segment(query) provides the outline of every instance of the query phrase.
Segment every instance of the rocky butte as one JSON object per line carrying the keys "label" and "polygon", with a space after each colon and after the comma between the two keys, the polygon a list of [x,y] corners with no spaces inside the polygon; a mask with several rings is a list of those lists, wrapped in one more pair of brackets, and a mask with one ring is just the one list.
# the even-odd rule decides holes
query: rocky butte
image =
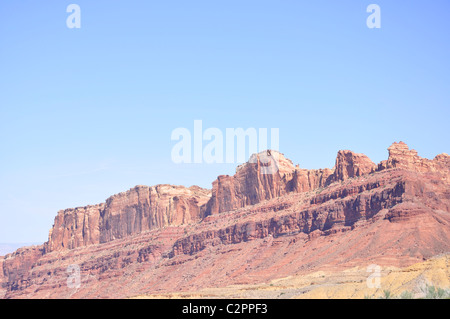
{"label": "rocky butte", "polygon": [[[376,165],[367,156],[349,151],[339,151],[333,169],[310,170],[299,168],[279,152],[278,171],[274,174],[261,174],[270,152],[253,154],[249,162],[238,167],[234,176],[219,176],[212,184],[212,189],[166,185],[139,186],[111,197],[101,204],[58,211],[47,242],[40,246],[26,247],[0,258],[0,297],[11,298],[121,298],[143,295],[197,291],[201,289],[241,284],[257,284],[284,277],[306,275],[319,270],[342,270],[370,265],[404,267],[450,252],[450,156],[442,153],[431,160],[420,157],[403,142],[390,145],[388,159]],[[75,265],[80,269],[80,284],[78,288],[68,285],[68,270]]]}

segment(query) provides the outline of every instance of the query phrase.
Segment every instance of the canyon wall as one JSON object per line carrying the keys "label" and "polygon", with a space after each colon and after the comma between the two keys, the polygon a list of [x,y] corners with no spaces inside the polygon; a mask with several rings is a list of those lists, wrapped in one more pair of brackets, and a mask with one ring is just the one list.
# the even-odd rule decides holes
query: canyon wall
{"label": "canyon wall", "polygon": [[[253,205],[262,201],[282,196],[290,192],[301,193],[323,188],[334,182],[342,181],[374,172],[377,166],[365,155],[346,150],[338,152],[334,169],[302,169],[293,165],[291,161],[285,158],[283,154],[273,151],[270,156],[265,152],[253,155],[249,162],[240,166],[234,176],[224,175],[218,177],[213,183],[212,196],[207,208],[207,214],[215,214],[229,211],[249,205]],[[270,163],[278,166],[274,174],[264,174],[265,163]],[[276,158],[272,162],[266,158],[271,156]]]}
{"label": "canyon wall", "polygon": [[[324,266],[334,258],[345,264],[372,262],[376,255],[377,262],[394,263],[398,261],[410,262],[450,251],[450,156],[442,153],[431,160],[420,157],[401,142],[389,147],[389,158],[377,165],[364,155],[348,151],[339,151],[333,169],[306,170],[294,165],[280,153],[264,152],[252,156],[249,162],[238,167],[234,176],[219,176],[210,191],[196,186],[188,187],[166,185],[140,186],[108,198],[103,204],[63,210],[58,213],[45,245],[22,248],[0,259],[0,298],[4,293],[9,299],[18,296],[75,296],[60,294],[66,292],[67,266],[79,264],[88,277],[94,274],[105,285],[88,284],[83,296],[126,296],[115,292],[123,286],[114,282],[119,279],[134,285],[133,292],[140,292],[141,286],[132,276],[147,272],[148,290],[178,287],[192,287],[178,273],[191,278],[197,277],[198,263],[202,265],[202,273],[220,274],[223,285],[232,283],[228,272],[236,272],[236,278],[248,278],[243,270],[234,269],[235,261],[256,249],[250,242],[258,242],[264,257],[255,260],[255,279],[268,278],[272,266],[288,275],[302,267]],[[262,173],[272,165],[276,165],[276,172],[271,175]],[[218,281],[202,277],[203,285],[213,285]],[[277,239],[278,246],[266,251],[265,247]],[[242,269],[246,270],[253,261],[242,261]],[[318,254],[325,246],[331,249],[328,254]],[[295,263],[284,262],[282,258],[297,258]],[[274,156],[279,156],[276,162],[269,159]],[[355,238],[350,246],[348,237]],[[214,256],[213,248],[220,252]],[[305,258],[313,261],[306,263]]]}
{"label": "canyon wall", "polygon": [[[333,169],[302,169],[295,165],[282,154],[276,151],[254,154],[248,162],[239,166],[234,176],[221,175],[212,184],[212,192],[195,186],[188,188],[181,186],[162,185],[152,186],[138,186],[130,190],[108,198],[105,203],[59,211],[49,235],[49,240],[44,246],[46,252],[103,243],[153,229],[174,225],[180,225],[199,221],[206,216],[230,211],[293,193],[302,193],[324,188],[335,182],[342,182],[350,178],[355,178],[385,169],[400,168],[422,172],[447,170],[450,165],[450,156],[443,154],[439,155],[432,161],[417,156],[417,152],[408,148],[406,144],[399,142],[389,147],[389,158],[377,166],[367,156],[346,150],[338,152]],[[271,165],[277,165],[273,173],[265,174],[264,170]]]}
{"label": "canyon wall", "polygon": [[57,250],[69,249],[102,243],[150,230],[170,226],[185,224],[202,219],[204,215],[204,207],[210,196],[210,191],[194,186],[188,188],[181,186],[164,185],[150,186],[138,186],[128,191],[110,197],[102,204],[59,211],[49,235],[49,240],[45,245],[45,252]]}

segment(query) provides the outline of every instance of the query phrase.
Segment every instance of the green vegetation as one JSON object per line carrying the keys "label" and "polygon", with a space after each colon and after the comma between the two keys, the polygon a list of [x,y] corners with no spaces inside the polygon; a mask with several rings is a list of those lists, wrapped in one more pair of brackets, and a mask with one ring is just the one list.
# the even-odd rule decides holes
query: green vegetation
{"label": "green vegetation", "polygon": [[413,293],[409,291],[403,291],[400,296],[399,298],[402,299],[413,299]]}
{"label": "green vegetation", "polygon": [[[427,285],[422,291],[424,296],[423,297],[419,297],[416,299],[450,299],[450,289],[445,289],[431,285]],[[393,295],[390,290],[384,290],[382,296],[378,297],[378,299],[414,299],[414,293],[405,290],[398,296]],[[373,299],[375,296],[364,295],[364,299]]]}
{"label": "green vegetation", "polygon": [[425,299],[449,299],[450,297],[450,289],[445,289],[433,286],[427,286],[425,289],[425,295],[426,293]]}
{"label": "green vegetation", "polygon": [[392,299],[393,297],[393,296],[389,290],[384,290],[383,292],[383,296],[379,299]]}

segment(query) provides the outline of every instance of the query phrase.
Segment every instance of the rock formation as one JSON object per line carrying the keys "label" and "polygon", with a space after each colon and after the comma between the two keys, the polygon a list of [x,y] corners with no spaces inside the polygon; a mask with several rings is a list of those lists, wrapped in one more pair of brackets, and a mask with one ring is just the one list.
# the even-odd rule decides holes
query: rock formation
{"label": "rock formation", "polygon": [[336,162],[334,169],[323,169],[315,170],[301,169],[293,165],[291,161],[285,158],[283,154],[273,151],[270,155],[275,157],[274,165],[278,165],[273,174],[264,174],[265,163],[271,162],[267,159],[266,152],[262,152],[251,157],[248,163],[241,165],[234,176],[223,175],[218,177],[216,181],[213,182],[212,197],[208,205],[207,214],[216,214],[255,204],[263,201],[282,196],[291,192],[306,192],[325,187],[331,183],[337,181],[343,181],[349,178],[357,177],[374,172],[377,167],[367,156],[349,151],[339,151],[337,155]]}
{"label": "rock formation", "polygon": [[378,166],[378,170],[394,168],[401,168],[415,171],[423,173],[432,172],[440,172],[447,175],[450,165],[450,157],[448,154],[444,153],[438,155],[432,160],[420,157],[416,150],[410,150],[408,146],[403,142],[394,143],[388,148],[389,154],[388,160],[381,162]]}
{"label": "rock formation", "polygon": [[0,274],[0,288],[6,289],[6,291],[14,291],[27,284],[28,276],[29,272],[38,259],[43,255],[43,246],[33,246],[31,247],[26,247],[20,248],[11,254],[7,254],[1,263],[0,270],[3,270]]}
{"label": "rock formation", "polygon": [[[274,151],[269,155],[265,152],[253,155],[248,162],[238,167],[234,176],[222,175],[217,178],[213,183],[212,190],[212,197],[207,206],[206,212],[208,216],[255,204],[262,201],[278,197],[286,194],[289,190],[287,186],[292,179],[295,168],[291,161],[285,158],[283,154]],[[270,174],[266,174],[262,171],[266,169],[268,164],[276,165],[276,169]],[[272,162],[267,158],[276,156],[276,160]]]}
{"label": "rock formation", "polygon": [[[266,152],[253,155],[249,162],[238,167],[235,176],[219,176],[210,191],[195,186],[188,188],[180,186],[160,185],[152,187],[138,186],[126,192],[112,196],[103,204],[59,211],[47,244],[21,249],[0,259],[0,294],[8,298],[119,298],[142,294],[181,291],[238,284],[256,283],[323,269],[343,269],[375,263],[384,266],[404,267],[439,254],[450,252],[450,156],[442,154],[430,160],[419,157],[416,152],[400,142],[389,147],[389,158],[377,166],[364,155],[346,151],[338,151],[334,169],[307,170],[296,167],[280,153]],[[81,289],[71,289],[67,284],[67,269],[73,265],[81,267]],[[271,165],[277,165],[274,174],[262,174]],[[275,163],[267,157],[279,157]]]}
{"label": "rock formation", "polygon": [[345,150],[343,151],[339,151],[337,156],[333,181],[343,181],[349,178],[359,177],[370,173],[374,172],[377,166],[365,155],[352,152],[352,151]]}
{"label": "rock formation", "polygon": [[105,203],[97,205],[59,211],[49,235],[49,240],[45,245],[46,253],[54,250],[73,249],[79,247],[102,243],[161,227],[185,224],[199,220],[204,217],[204,206],[210,197],[210,191],[196,186],[188,188],[181,186],[161,185],[151,187],[145,186],[138,186],[128,191],[113,196],[107,199]]}

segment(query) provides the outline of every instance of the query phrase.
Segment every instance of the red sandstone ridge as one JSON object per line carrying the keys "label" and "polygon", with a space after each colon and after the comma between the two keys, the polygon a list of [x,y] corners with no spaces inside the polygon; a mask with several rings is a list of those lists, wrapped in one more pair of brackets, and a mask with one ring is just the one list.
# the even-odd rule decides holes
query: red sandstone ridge
{"label": "red sandstone ridge", "polygon": [[[234,176],[223,175],[218,177],[213,183],[212,196],[207,208],[207,214],[216,214],[255,204],[262,201],[282,196],[291,191],[292,187],[290,184],[294,176],[295,168],[291,161],[285,158],[283,154],[273,151],[273,154],[269,155],[265,152],[253,155],[248,162],[238,167]],[[277,167],[272,174],[264,174],[263,170],[267,167],[267,164],[272,164],[267,158],[273,156],[277,157],[275,164]]]}
{"label": "red sandstone ridge", "polygon": [[46,252],[57,250],[69,249],[103,243],[147,231],[168,226],[186,224],[190,222],[198,221],[204,217],[204,206],[210,197],[210,191],[196,186],[188,188],[182,186],[158,185],[153,187],[143,186],[138,186],[128,191],[113,196],[107,199],[105,203],[97,205],[59,211],[49,235],[49,240],[45,245]]}
{"label": "red sandstone ridge", "polygon": [[331,169],[308,170],[295,167],[291,161],[285,158],[283,154],[272,151],[272,156],[276,156],[277,169],[274,174],[264,174],[265,163],[270,162],[266,159],[261,159],[267,157],[266,151],[253,155],[249,162],[238,167],[235,176],[221,175],[213,184],[212,197],[208,205],[207,214],[216,214],[255,204],[260,202],[285,195],[292,192],[305,192],[328,186],[331,182],[343,181],[349,178],[357,177],[374,172],[377,166],[365,155],[346,150],[338,152],[335,167]]}
{"label": "red sandstone ridge", "polygon": [[[308,170],[297,167],[280,153],[261,153],[253,155],[249,162],[238,167],[235,176],[220,176],[213,183],[212,191],[194,187],[160,185],[152,187],[138,186],[129,191],[111,197],[103,204],[59,211],[47,242],[42,246],[21,249],[0,259],[0,298],[4,293],[7,298],[119,298],[142,294],[188,291],[210,287],[263,282],[282,277],[324,269],[343,269],[375,263],[382,266],[406,266],[442,253],[450,252],[450,156],[442,154],[430,160],[419,157],[417,153],[400,142],[389,147],[389,159],[376,165],[364,155],[348,151],[338,151],[334,169]],[[74,290],[67,286],[67,267],[75,264],[81,268],[82,286]],[[269,165],[278,165],[275,174],[262,174]],[[268,161],[268,156],[278,156],[279,161],[275,163]]]}

